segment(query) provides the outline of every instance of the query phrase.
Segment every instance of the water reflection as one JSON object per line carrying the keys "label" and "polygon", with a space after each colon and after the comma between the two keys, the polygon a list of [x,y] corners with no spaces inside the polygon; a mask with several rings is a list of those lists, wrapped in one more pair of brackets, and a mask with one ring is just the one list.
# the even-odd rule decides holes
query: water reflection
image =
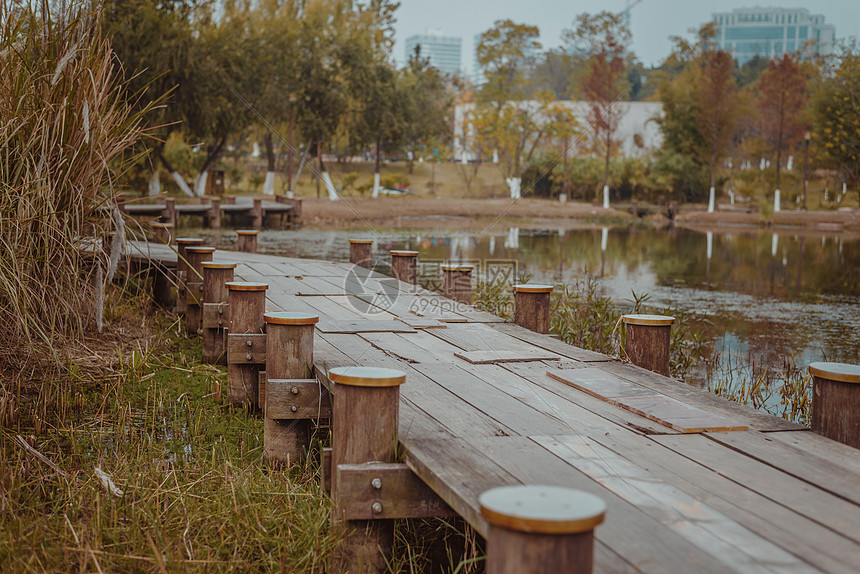
{"label": "water reflection", "polygon": [[[520,272],[529,272],[535,282],[572,282],[588,272],[599,275],[606,292],[623,305],[632,300],[631,291],[649,294],[652,310],[660,313],[672,308],[709,329],[734,353],[778,357],[793,354],[799,364],[822,359],[860,363],[860,306],[860,241],[830,235],[800,234],[793,236],[762,231],[700,232],[682,229],[661,231],[638,228],[602,228],[582,230],[511,229],[482,236],[454,231],[445,234],[413,236],[397,230],[386,230],[374,248],[377,255],[384,258],[389,249],[420,249],[422,260],[516,261]],[[347,260],[349,237],[377,238],[370,233],[301,231],[266,231],[260,235],[260,251],[305,257]]]}

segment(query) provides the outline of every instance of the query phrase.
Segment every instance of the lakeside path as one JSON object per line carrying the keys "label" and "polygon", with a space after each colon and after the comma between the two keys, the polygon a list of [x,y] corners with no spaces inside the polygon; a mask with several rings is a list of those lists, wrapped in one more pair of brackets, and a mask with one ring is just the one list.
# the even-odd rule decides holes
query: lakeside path
{"label": "lakeside path", "polygon": [[[526,330],[468,306],[451,307],[451,302],[431,292],[346,264],[218,250],[214,260],[238,262],[237,279],[268,283],[266,310],[310,312],[321,316],[315,332],[315,365],[319,379],[332,367],[356,365],[397,368],[408,375],[401,390],[399,435],[409,467],[483,536],[488,526],[478,509],[477,495],[490,488],[507,485],[540,484],[570,487],[593,493],[607,502],[606,522],[596,529],[595,568],[596,572],[856,572],[860,549],[860,451],[821,437],[804,428],[631,365]],[[171,249],[154,245],[149,253],[157,260],[176,261]],[[417,320],[442,323],[434,328],[403,328]],[[718,431],[696,430],[721,426],[748,430]],[[473,362],[462,357],[485,355],[489,362]],[[373,332],[361,328],[374,320]],[[638,402],[623,395],[646,397]],[[393,327],[381,330],[379,320]]]}

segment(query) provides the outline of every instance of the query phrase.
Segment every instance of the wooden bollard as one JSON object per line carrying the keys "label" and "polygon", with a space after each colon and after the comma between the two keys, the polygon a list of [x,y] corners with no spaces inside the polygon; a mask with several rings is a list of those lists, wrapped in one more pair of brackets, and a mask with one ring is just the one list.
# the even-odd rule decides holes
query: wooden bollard
{"label": "wooden bollard", "polygon": [[163,244],[168,245],[172,242],[173,236],[173,224],[167,223],[159,223],[158,222],[150,224],[153,232],[153,241]]}
{"label": "wooden bollard", "polygon": [[392,268],[393,276],[399,280],[413,285],[417,283],[417,260],[419,251],[397,250],[390,251],[392,262],[391,264]]}
{"label": "wooden bollard", "polygon": [[519,325],[532,331],[544,334],[549,333],[550,323],[550,302],[553,289],[552,285],[526,284],[514,285],[515,313],[514,322]]}
{"label": "wooden bollard", "polygon": [[[354,366],[333,368],[328,371],[328,378],[334,384],[332,428],[332,468],[336,478],[331,485],[334,504],[332,512],[333,524],[344,527],[341,551],[335,559],[338,563],[332,571],[372,573],[386,571],[386,557],[393,545],[393,521],[388,519],[368,520],[343,520],[344,508],[348,500],[340,500],[337,468],[341,465],[393,461],[396,453],[399,418],[399,386],[405,382],[405,374],[398,370]],[[382,514],[386,509],[374,503],[373,514]]]}
{"label": "wooden bollard", "polygon": [[161,213],[161,218],[163,223],[167,223],[172,225],[176,228],[177,223],[175,203],[175,198],[165,198],[165,206]]}
{"label": "wooden bollard", "polygon": [[265,311],[267,284],[250,282],[227,282],[228,302],[230,309],[230,324],[227,339],[227,357],[229,396],[231,402],[235,405],[247,404],[254,409],[258,408],[258,391],[259,373],[266,361],[266,337],[264,333],[265,323],[263,316]]}
{"label": "wooden bollard", "polygon": [[668,376],[670,371],[670,353],[671,327],[676,318],[670,316],[635,314],[631,314],[621,317],[627,328],[627,335],[625,351],[629,359],[633,364],[663,375]]}
{"label": "wooden bollard", "polygon": [[187,270],[187,276],[185,288],[186,332],[186,336],[197,336],[201,329],[203,285],[203,263],[212,260],[215,249],[214,247],[190,246],[186,248]]}
{"label": "wooden bollard", "polygon": [[258,198],[253,198],[253,207],[252,212],[253,220],[252,227],[255,229],[261,229],[263,226],[263,216],[262,199]]}
{"label": "wooden bollard", "polygon": [[221,198],[210,198],[209,203],[210,207],[206,217],[206,225],[214,230],[220,230],[221,224]]}
{"label": "wooden bollard", "polygon": [[229,321],[229,311],[227,283],[234,281],[234,273],[237,263],[217,262],[208,261],[202,263],[203,274],[202,331],[202,362],[210,364],[226,364],[225,336]]}
{"label": "wooden bollard", "polygon": [[808,370],[813,379],[813,388],[811,430],[816,433],[855,448],[860,448],[860,366],[841,363],[825,362],[817,362],[809,365]]}
{"label": "wooden bollard", "polygon": [[482,493],[478,499],[481,512],[488,522],[486,574],[538,574],[549,573],[590,574],[593,570],[594,529],[605,520],[606,503],[598,497],[585,492],[562,487],[527,485],[495,488]]}
{"label": "wooden bollard", "polygon": [[349,259],[350,263],[370,269],[373,267],[372,254],[372,248],[373,240],[357,239],[349,239],[350,250],[349,253]]}
{"label": "wooden bollard", "polygon": [[319,320],[318,315],[290,312],[274,312],[264,314],[266,325],[266,381],[259,388],[259,403],[263,405],[264,421],[264,438],[263,457],[278,466],[288,466],[304,459],[309,446],[312,420],[320,414],[322,404],[321,399],[323,390],[317,381],[306,382],[313,376],[313,346],[315,325]]}
{"label": "wooden bollard", "polygon": [[188,275],[187,248],[193,246],[200,246],[203,242],[203,238],[176,238],[177,252],[177,292],[176,296],[177,312],[180,316],[184,316],[186,311],[185,305],[186,301],[186,291],[185,284],[188,279]]}
{"label": "wooden bollard", "polygon": [[443,274],[443,296],[463,304],[471,305],[472,295],[472,277],[473,265],[452,264],[443,264],[441,267]]}
{"label": "wooden bollard", "polygon": [[256,253],[257,251],[258,238],[259,230],[237,230],[237,250],[241,252],[252,253]]}

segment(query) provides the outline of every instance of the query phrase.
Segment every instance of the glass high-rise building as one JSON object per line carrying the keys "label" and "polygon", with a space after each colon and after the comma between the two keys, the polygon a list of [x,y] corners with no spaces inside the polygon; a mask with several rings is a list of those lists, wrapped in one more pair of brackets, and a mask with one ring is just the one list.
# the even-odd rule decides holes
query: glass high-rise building
{"label": "glass high-rise building", "polygon": [[729,53],[742,65],[758,55],[766,59],[770,59],[803,49],[810,53],[828,54],[832,51],[835,39],[835,26],[824,23],[824,16],[811,14],[807,9],[764,8],[756,7],[736,9],[731,12],[713,13],[713,19],[718,31],[716,38],[719,47]]}
{"label": "glass high-rise building", "polygon": [[429,59],[430,64],[442,72],[448,74],[458,74],[461,70],[461,58],[462,38],[445,36],[441,30],[429,30],[424,34],[419,34],[408,37],[405,42],[405,51],[406,61],[410,60],[415,52],[416,46],[420,47],[420,57]]}

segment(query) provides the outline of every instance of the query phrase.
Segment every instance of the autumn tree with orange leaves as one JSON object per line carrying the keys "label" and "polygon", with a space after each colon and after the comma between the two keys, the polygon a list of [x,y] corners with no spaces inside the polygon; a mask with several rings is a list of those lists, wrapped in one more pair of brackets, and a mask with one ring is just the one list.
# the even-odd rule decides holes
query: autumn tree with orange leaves
{"label": "autumn tree with orange leaves", "polygon": [[758,81],[758,93],[755,101],[760,132],[774,153],[776,171],[775,190],[780,190],[781,164],[783,155],[790,152],[809,129],[809,120],[804,112],[810,96],[808,88],[808,74],[803,65],[797,61],[793,55],[787,54],[782,57],[771,60]]}

